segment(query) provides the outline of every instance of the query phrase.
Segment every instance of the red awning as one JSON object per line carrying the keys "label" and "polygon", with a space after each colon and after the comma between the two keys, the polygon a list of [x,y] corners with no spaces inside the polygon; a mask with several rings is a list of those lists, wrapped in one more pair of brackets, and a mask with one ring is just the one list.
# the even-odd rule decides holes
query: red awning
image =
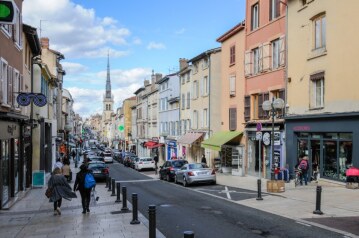
{"label": "red awning", "polygon": [[156,148],[162,146],[164,146],[164,144],[160,143],[156,143],[155,145],[149,146],[146,148],[151,149]]}
{"label": "red awning", "polygon": [[149,147],[154,145],[158,143],[151,141],[147,141],[149,142],[145,142],[144,145],[145,147]]}

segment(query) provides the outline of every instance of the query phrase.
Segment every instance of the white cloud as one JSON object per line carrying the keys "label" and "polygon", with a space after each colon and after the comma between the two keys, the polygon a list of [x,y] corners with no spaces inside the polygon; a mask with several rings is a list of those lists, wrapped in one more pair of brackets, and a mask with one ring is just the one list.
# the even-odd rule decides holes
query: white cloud
{"label": "white cloud", "polygon": [[[151,69],[147,68],[135,68],[127,70],[122,70],[118,69],[110,70],[111,82],[111,84],[112,88],[125,87],[129,85],[130,84],[143,85],[143,80],[151,75]],[[107,71],[102,71],[97,74],[97,78],[101,78],[101,79],[105,80],[107,75]],[[137,87],[133,92],[137,90],[139,88]]]}
{"label": "white cloud", "polygon": [[[27,0],[23,2],[23,14],[24,22],[38,28],[41,20],[41,36],[46,36],[50,38],[50,47],[61,52],[67,57],[81,58],[92,57],[103,57],[103,54],[97,54],[99,49],[105,48],[106,44],[111,44],[119,46],[127,46],[127,39],[131,34],[130,30],[126,28],[116,26],[117,21],[109,17],[100,18],[96,16],[94,9],[87,9],[68,0],[58,0],[54,1],[44,0]],[[119,50],[113,57],[122,57],[128,55]]]}
{"label": "white cloud", "polygon": [[141,45],[142,43],[141,39],[137,37],[134,38],[132,43],[135,45]]}
{"label": "white cloud", "polygon": [[148,50],[157,49],[166,49],[166,46],[162,43],[150,42],[147,47]]}
{"label": "white cloud", "polygon": [[175,32],[176,35],[180,35],[185,33],[186,29],[184,28],[182,28],[176,31]]}
{"label": "white cloud", "polygon": [[88,69],[87,67],[83,65],[78,63],[67,62],[63,62],[61,63],[63,67],[63,68],[66,72],[66,74],[79,74],[84,72]]}

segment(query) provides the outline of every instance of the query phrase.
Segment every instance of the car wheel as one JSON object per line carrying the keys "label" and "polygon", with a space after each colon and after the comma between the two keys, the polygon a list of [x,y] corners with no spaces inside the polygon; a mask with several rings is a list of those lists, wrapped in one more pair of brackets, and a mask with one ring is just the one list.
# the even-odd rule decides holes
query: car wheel
{"label": "car wheel", "polygon": [[166,179],[169,183],[170,181],[170,177],[168,173],[166,176]]}
{"label": "car wheel", "polygon": [[183,185],[184,187],[188,187],[188,184],[186,180],[186,177],[183,177]]}

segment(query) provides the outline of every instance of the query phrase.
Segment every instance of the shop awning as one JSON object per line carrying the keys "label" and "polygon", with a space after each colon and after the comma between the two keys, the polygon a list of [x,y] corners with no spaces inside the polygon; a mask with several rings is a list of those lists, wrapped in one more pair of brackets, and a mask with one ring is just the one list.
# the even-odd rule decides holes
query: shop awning
{"label": "shop awning", "polygon": [[148,149],[151,149],[156,148],[162,146],[163,146],[165,145],[161,143],[157,143],[151,146],[147,146]]}
{"label": "shop awning", "polygon": [[151,141],[147,141],[149,142],[145,142],[144,145],[145,147],[149,147],[154,145],[158,143]]}
{"label": "shop awning", "polygon": [[221,131],[223,132],[218,132],[216,133],[208,139],[202,142],[201,145],[202,147],[213,150],[219,151],[221,150],[221,146],[236,138],[237,137],[242,135],[242,132],[234,131]]}
{"label": "shop awning", "polygon": [[191,132],[189,132],[177,139],[177,143],[182,144],[191,144],[193,143],[201,137],[203,136],[203,133]]}

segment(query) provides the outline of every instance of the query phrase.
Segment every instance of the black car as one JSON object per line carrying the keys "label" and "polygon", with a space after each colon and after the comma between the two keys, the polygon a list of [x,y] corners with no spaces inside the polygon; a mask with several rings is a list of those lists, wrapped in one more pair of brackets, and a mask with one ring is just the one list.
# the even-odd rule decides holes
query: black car
{"label": "black car", "polygon": [[105,177],[109,175],[109,169],[107,165],[103,162],[99,161],[93,161],[88,163],[88,169],[92,171],[93,174],[95,179],[98,180],[104,180],[107,178]]}
{"label": "black car", "polygon": [[188,163],[188,161],[184,160],[168,160],[161,166],[160,167],[159,173],[159,177],[162,181],[164,179],[168,181],[173,181],[175,176],[175,172],[180,169],[183,165]]}

